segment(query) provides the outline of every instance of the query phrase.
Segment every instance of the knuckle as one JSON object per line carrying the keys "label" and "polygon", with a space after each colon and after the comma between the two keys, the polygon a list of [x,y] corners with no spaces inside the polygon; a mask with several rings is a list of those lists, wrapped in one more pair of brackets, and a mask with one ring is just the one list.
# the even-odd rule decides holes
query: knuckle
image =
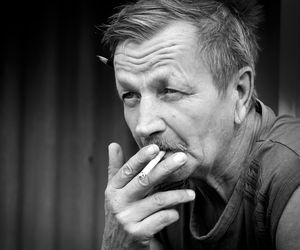
{"label": "knuckle", "polygon": [[175,210],[169,210],[167,214],[167,220],[165,221],[167,225],[168,224],[175,222],[177,219],[178,221],[179,216],[177,211]]}
{"label": "knuckle", "polygon": [[126,163],[122,168],[122,176],[127,176],[125,177],[129,176],[132,176],[133,174],[133,168],[130,163]]}
{"label": "knuckle", "polygon": [[167,162],[168,161],[163,161],[160,163],[160,167],[163,171],[165,175],[168,175],[172,173],[172,170]]}
{"label": "knuckle", "polygon": [[154,204],[160,207],[163,207],[165,204],[165,200],[161,193],[155,193],[154,195],[153,193],[153,198]]}
{"label": "knuckle", "polygon": [[161,222],[159,223],[164,225],[169,223],[168,222],[170,221],[170,216],[168,212],[163,212],[165,213],[160,213],[158,216],[158,221]]}
{"label": "knuckle", "polygon": [[175,221],[179,218],[178,212],[174,210],[165,210],[164,212],[159,215],[160,216],[158,220],[159,220],[162,225],[167,225]]}
{"label": "knuckle", "polygon": [[118,222],[119,223],[124,226],[124,224],[125,226],[127,221],[126,218],[127,218],[126,213],[122,212],[119,213],[115,215],[116,219]]}
{"label": "knuckle", "polygon": [[119,209],[123,207],[124,200],[120,197],[122,197],[122,194],[117,194],[119,193],[114,192],[107,188],[104,193],[105,193],[104,200],[105,200],[105,204],[106,208],[110,209],[113,213],[115,213],[121,210]]}
{"label": "knuckle", "polygon": [[124,226],[124,230],[132,237],[137,237],[138,235],[138,230],[137,230],[135,225],[133,224],[129,224],[129,223],[125,225]]}
{"label": "knuckle", "polygon": [[107,186],[104,192],[104,193],[105,200],[109,200],[109,201],[113,200],[116,196],[116,193],[114,189],[109,186]]}
{"label": "knuckle", "polygon": [[146,187],[150,185],[150,181],[148,175],[144,175],[142,176],[138,176],[138,181],[141,186]]}

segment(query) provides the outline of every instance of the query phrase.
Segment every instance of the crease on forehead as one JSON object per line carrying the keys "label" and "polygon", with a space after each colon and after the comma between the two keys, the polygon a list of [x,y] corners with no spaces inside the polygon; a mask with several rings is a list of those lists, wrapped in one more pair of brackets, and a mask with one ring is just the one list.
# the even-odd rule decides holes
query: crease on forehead
{"label": "crease on forehead", "polygon": [[144,72],[141,74],[134,74],[122,71],[117,75],[116,74],[116,79],[117,87],[121,82],[121,84],[138,85],[140,86],[144,84],[155,84],[163,79],[163,81],[172,82],[174,83],[174,79],[177,83],[179,82],[185,86],[190,88],[189,84],[188,83],[189,76],[177,61],[173,61],[172,66],[171,68],[159,68],[155,70],[150,74],[145,74]]}
{"label": "crease on forehead", "polygon": [[171,39],[165,40],[160,39],[153,44],[148,43],[145,50],[137,50],[136,47],[137,43],[132,43],[135,45],[132,49],[130,41],[125,42],[118,47],[115,56],[115,66],[116,70],[121,69],[128,71],[145,71],[150,68],[154,68],[176,59],[180,54],[184,54],[187,47],[183,40],[179,38],[175,39]]}

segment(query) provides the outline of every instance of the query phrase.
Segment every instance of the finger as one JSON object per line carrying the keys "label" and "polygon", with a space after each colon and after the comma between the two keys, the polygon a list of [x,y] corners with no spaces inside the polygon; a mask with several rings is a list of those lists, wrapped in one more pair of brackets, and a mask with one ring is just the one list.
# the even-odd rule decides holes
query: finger
{"label": "finger", "polygon": [[155,234],[159,232],[164,228],[175,222],[179,219],[179,215],[177,211],[174,209],[168,209],[166,210],[162,210],[157,212],[146,218],[142,221],[135,224],[130,224],[133,228],[129,228],[129,232],[133,234],[134,235],[140,236],[140,238],[150,238]]}
{"label": "finger", "polygon": [[187,189],[183,190],[176,190],[161,192],[156,193],[146,198],[133,203],[132,205],[125,210],[117,214],[118,219],[122,224],[126,224],[134,222],[138,222],[143,220],[152,214],[160,210],[164,209],[169,208],[178,204],[189,202],[195,199],[195,192],[192,190]]}
{"label": "finger", "polygon": [[145,196],[150,189],[157,184],[166,178],[185,164],[187,157],[185,153],[181,152],[177,152],[162,161],[147,175],[140,175],[135,177],[132,182],[131,182],[124,188],[124,192],[127,193],[129,200],[136,200],[140,199]]}
{"label": "finger", "polygon": [[178,153],[175,153],[171,156],[165,159],[165,161],[160,162],[160,164],[155,168],[153,170],[149,175],[150,182],[154,183],[156,185],[160,183],[164,180],[170,175],[174,172],[183,167],[187,160],[187,156],[185,153],[181,152],[176,152]]}
{"label": "finger", "polygon": [[147,163],[151,160],[158,154],[159,150],[158,146],[153,144],[154,145],[150,145],[143,148],[128,160],[120,169],[114,176],[115,177],[111,180],[111,184],[115,187],[113,188],[121,188],[123,187],[130,182],[141,169],[144,168]]}
{"label": "finger", "polygon": [[122,149],[120,145],[116,143],[111,143],[108,148],[109,163],[108,170],[108,180],[112,180],[110,179],[117,173],[124,163],[124,157]]}

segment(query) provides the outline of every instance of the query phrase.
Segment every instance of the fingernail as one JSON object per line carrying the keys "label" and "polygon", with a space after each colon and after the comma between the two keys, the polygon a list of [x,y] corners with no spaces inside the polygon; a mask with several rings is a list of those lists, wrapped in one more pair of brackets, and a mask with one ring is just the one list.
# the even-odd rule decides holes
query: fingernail
{"label": "fingernail", "polygon": [[112,143],[109,144],[108,149],[110,151],[114,149],[116,152],[117,153],[121,152],[120,151],[119,147],[117,143],[112,142]]}
{"label": "fingernail", "polygon": [[187,157],[186,154],[185,154],[181,152],[177,153],[174,157],[174,161],[178,163],[182,164],[186,161]]}
{"label": "fingernail", "polygon": [[156,145],[152,145],[148,147],[150,148],[147,149],[148,154],[154,154],[158,152],[159,150],[158,146]]}
{"label": "fingernail", "polygon": [[108,146],[108,151],[110,151],[112,149],[113,145],[111,142]]}
{"label": "fingernail", "polygon": [[192,190],[187,190],[187,193],[190,198],[195,199],[195,192]]}

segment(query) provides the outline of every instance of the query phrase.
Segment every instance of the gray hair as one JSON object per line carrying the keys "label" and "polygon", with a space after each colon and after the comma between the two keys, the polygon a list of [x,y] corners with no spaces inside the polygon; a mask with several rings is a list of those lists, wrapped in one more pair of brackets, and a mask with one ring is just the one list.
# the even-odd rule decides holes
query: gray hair
{"label": "gray hair", "polygon": [[[109,45],[113,56],[116,48],[119,43],[129,39],[136,42],[141,42],[151,39],[156,33],[164,28],[173,21],[180,20],[187,21],[197,28],[199,36],[199,41],[200,53],[212,75],[218,89],[222,94],[226,90],[230,81],[236,72],[243,67],[250,66],[253,71],[253,76],[255,76],[255,64],[257,60],[258,52],[258,47],[256,31],[260,13],[260,7],[254,2],[250,0],[235,0],[228,1],[206,0],[140,0],[140,1],[122,6],[119,12],[112,16],[108,25],[104,25],[105,30],[103,38],[103,42]],[[256,100],[256,91],[253,91],[252,102]]]}

